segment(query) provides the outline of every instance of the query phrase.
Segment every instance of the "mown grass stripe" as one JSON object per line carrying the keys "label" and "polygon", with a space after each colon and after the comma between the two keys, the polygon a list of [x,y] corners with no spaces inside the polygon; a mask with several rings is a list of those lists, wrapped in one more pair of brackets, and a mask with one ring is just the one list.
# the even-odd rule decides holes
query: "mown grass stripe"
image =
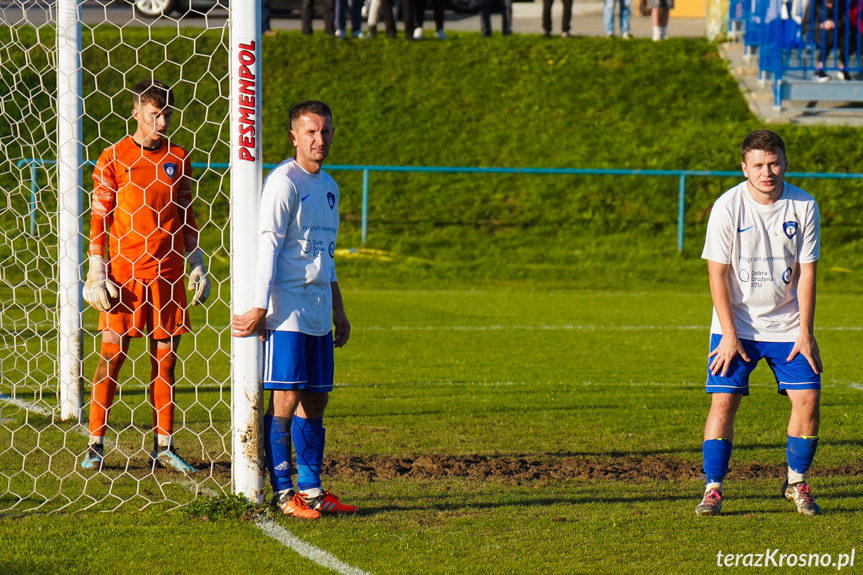
{"label": "mown grass stripe", "polygon": [[[591,324],[533,325],[508,325],[497,324],[493,325],[453,326],[448,325],[414,326],[403,325],[383,326],[352,326],[352,331],[530,331],[534,330],[541,331],[674,331],[709,330],[709,325],[595,325]],[[816,327],[820,331],[858,332],[863,331],[863,326],[820,326]],[[205,328],[217,332],[222,332],[231,326],[210,324]],[[20,334],[13,330],[0,328],[0,335],[14,336]],[[12,345],[16,347],[25,347],[26,343]],[[53,327],[47,331],[54,331]]]}
{"label": "mown grass stripe", "polygon": [[[530,331],[534,330],[541,331],[671,331],[710,330],[709,325],[624,325],[620,326],[608,325],[588,325],[565,324],[563,325],[539,325],[535,326],[525,325],[430,326],[352,326],[352,330],[363,331],[508,331]],[[863,331],[863,326],[818,326],[818,331]]]}

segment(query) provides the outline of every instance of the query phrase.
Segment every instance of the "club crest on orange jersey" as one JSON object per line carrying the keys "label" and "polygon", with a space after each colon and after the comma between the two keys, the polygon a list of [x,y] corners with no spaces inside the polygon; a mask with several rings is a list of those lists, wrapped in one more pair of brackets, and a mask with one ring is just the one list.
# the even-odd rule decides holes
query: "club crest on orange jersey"
{"label": "club crest on orange jersey", "polygon": [[166,163],[162,165],[166,174],[169,178],[173,179],[177,172],[177,164],[173,163]]}

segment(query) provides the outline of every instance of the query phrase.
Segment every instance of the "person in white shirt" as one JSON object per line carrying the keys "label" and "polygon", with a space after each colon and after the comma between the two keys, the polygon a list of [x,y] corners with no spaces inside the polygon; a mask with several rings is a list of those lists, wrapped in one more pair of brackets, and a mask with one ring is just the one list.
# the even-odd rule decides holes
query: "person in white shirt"
{"label": "person in white shirt", "polygon": [[[259,246],[254,305],[251,310],[233,317],[232,327],[235,338],[258,334],[264,343],[263,388],[272,392],[264,423],[264,444],[274,503],[286,514],[308,519],[318,519],[322,513],[357,513],[358,507],[340,502],[334,494],[322,491],[321,476],[325,439],[323,416],[333,385],[333,347],[342,347],[348,341],[351,327],[346,315],[336,275],[334,258],[339,224],[339,190],[337,184],[321,167],[330,150],[334,132],[331,109],[321,101],[309,100],[296,104],[290,111],[290,136],[297,154],[272,170],[264,180],[260,209]],[[299,493],[292,488],[291,441],[296,452]]]}
{"label": "person in white shirt", "polygon": [[784,181],[787,162],[785,143],[775,132],[760,130],[748,134],[741,147],[743,173],[747,180],[724,193],[714,204],[709,220],[703,258],[707,260],[711,291],[714,304],[706,389],[711,395],[711,406],[705,427],[703,449],[706,492],[695,512],[700,515],[718,515],[721,509],[724,480],[732,452],[734,419],[743,397],[749,393],[749,376],[760,359],[765,359],[775,376],[779,393],[789,397],[792,409],[787,432],[788,475],[781,492],[805,515],[820,515],[820,508],[811,494],[805,477],[817,449],[820,416],[821,358],[813,332],[816,286],[816,267],[820,252],[820,216],[816,201],[804,191]]}

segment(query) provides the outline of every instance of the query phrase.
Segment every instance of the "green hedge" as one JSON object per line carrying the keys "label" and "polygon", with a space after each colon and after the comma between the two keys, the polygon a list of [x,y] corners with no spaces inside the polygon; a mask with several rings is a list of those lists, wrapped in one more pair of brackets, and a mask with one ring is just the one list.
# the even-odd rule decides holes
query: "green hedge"
{"label": "green hedge", "polygon": [[[738,145],[747,132],[764,126],[752,115],[714,44],[698,40],[612,42],[598,38],[579,38],[568,42],[531,36],[484,39],[475,34],[454,34],[448,42],[389,40],[348,41],[283,32],[263,43],[264,162],[275,163],[292,153],[286,130],[288,108],[301,98],[325,99],[333,107],[336,135],[329,162],[340,164],[567,167],[731,170],[739,165]],[[649,282],[689,285],[702,279],[704,268],[698,257],[711,204],[736,178],[690,178],[687,189],[686,248],[682,257],[677,254],[677,179],[656,177],[558,176],[372,173],[368,249],[342,258],[340,275],[361,284],[532,281],[578,285],[628,286]],[[84,50],[87,155],[94,160],[102,148],[126,134],[130,105],[127,89],[152,66],[156,76],[176,86],[178,103],[188,103],[174,121],[174,140],[194,151],[193,161],[226,161],[228,140],[226,43],[220,31],[142,29],[105,27],[87,31]],[[827,283],[855,290],[861,261],[860,223],[863,181],[796,181],[820,200],[824,231],[823,280]],[[794,171],[860,172],[863,143],[856,128],[780,126]],[[200,178],[198,209],[206,241],[223,244],[229,182],[213,172]],[[335,172],[343,191],[341,248],[360,248],[361,177],[359,173]],[[22,80],[45,86],[37,95],[44,100],[54,79],[21,71]],[[19,87],[0,80],[0,95],[21,102]],[[49,130],[54,119],[48,115],[37,123]],[[10,151],[17,142],[0,138]]]}

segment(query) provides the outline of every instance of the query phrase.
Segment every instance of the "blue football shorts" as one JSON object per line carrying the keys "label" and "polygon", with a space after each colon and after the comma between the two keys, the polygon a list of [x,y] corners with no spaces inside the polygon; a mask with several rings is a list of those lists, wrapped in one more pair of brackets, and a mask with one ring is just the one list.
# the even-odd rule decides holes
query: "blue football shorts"
{"label": "blue football shorts", "polygon": [[263,387],[267,390],[305,390],[318,393],[330,392],[333,388],[334,363],[333,354],[334,346],[332,332],[324,336],[313,336],[297,332],[267,330],[264,346],[264,364]]}
{"label": "blue football shorts", "polygon": [[[794,342],[764,342],[741,339],[740,341],[751,361],[746,363],[739,355],[732,360],[725,377],[710,373],[709,366],[713,359],[708,357],[708,375],[706,385],[706,393],[727,393],[749,395],[749,377],[761,359],[765,359],[775,377],[780,394],[787,395],[787,390],[821,389],[821,376],[812,369],[807,360],[801,353],[790,362],[785,361],[793,348]],[[710,334],[710,352],[718,346],[722,336],[718,334]]]}

